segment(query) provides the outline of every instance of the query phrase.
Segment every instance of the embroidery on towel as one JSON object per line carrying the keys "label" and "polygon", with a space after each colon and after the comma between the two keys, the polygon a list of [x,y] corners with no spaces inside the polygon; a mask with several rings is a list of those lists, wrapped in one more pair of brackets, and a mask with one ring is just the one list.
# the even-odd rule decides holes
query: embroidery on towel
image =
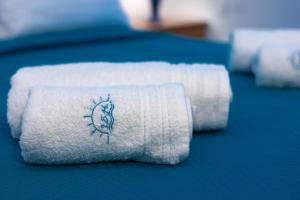
{"label": "embroidery on towel", "polygon": [[296,51],[292,54],[291,61],[292,64],[294,68],[300,70],[300,50]]}
{"label": "embroidery on towel", "polygon": [[109,138],[111,135],[113,130],[114,122],[114,117],[113,113],[115,106],[113,102],[110,97],[109,93],[106,98],[106,99],[100,96],[98,101],[96,101],[92,99],[92,104],[88,109],[90,113],[83,117],[89,120],[89,124],[88,125],[91,129],[91,134],[94,135],[95,133],[99,133],[101,138],[102,134],[107,136],[107,144],[109,144]]}

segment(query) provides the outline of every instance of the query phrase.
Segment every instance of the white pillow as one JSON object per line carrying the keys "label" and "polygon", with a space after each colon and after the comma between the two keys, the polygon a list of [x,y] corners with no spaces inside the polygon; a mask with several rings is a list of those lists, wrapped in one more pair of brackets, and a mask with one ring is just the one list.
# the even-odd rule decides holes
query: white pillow
{"label": "white pillow", "polygon": [[0,39],[32,34],[54,31],[68,30],[93,26],[127,25],[126,19],[120,7],[118,0],[0,0]]}

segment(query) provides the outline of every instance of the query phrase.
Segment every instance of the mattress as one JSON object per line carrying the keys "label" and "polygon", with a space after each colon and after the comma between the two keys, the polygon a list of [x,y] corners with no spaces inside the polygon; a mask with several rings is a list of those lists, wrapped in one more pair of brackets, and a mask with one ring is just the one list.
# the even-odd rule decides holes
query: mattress
{"label": "mattress", "polygon": [[128,61],[167,61],[173,63],[187,63],[202,62],[228,65],[230,48],[228,44],[186,39],[157,33],[133,33],[112,37],[94,37],[90,40],[71,41],[49,45],[36,43],[28,47],[24,46],[0,52],[0,199],[103,199],[107,200],[112,199],[222,199],[300,199],[300,99],[300,92],[295,89],[284,90],[255,88],[253,77],[247,75],[231,74],[231,79],[234,96],[227,130],[199,133],[195,133],[191,145],[191,153],[189,159],[176,166],[155,165],[132,162],[112,162],[84,165],[62,166],[38,166],[26,164],[22,159],[17,141],[13,140],[10,135],[6,117],[7,108],[6,103],[10,77],[22,66],[35,66],[43,64],[53,64],[70,62],[101,61],[121,62]]}

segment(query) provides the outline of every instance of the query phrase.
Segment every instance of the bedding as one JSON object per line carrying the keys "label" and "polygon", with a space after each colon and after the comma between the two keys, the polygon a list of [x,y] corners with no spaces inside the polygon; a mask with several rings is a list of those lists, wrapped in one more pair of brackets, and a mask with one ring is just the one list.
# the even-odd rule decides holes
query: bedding
{"label": "bedding", "polygon": [[180,165],[173,167],[130,162],[118,163],[111,162],[99,164],[76,166],[45,167],[25,164],[21,157],[18,142],[11,138],[6,117],[7,106],[6,101],[10,78],[21,66],[35,66],[45,64],[54,64],[71,62],[98,61],[122,62],[129,61],[165,61],[173,63],[185,62],[189,63],[202,62],[228,65],[230,49],[228,44],[192,40],[154,33],[142,33],[133,32],[105,40],[100,36],[91,40],[40,46],[33,46],[5,52],[0,55],[0,195],[1,200],[10,199],[136,199],[274,199],[299,199],[300,173],[300,129],[299,125],[300,113],[300,92],[294,89],[282,90],[256,88],[252,76],[232,74],[231,79],[234,95],[228,126],[226,130],[202,133],[195,133],[191,145],[191,154],[189,159]]}
{"label": "bedding", "polygon": [[119,39],[126,37],[134,33],[127,27],[112,25],[111,26],[93,27],[82,28],[74,30],[63,31],[51,32],[40,34],[26,35],[14,38],[4,39],[6,40],[0,40],[0,55],[7,54],[14,52],[22,51],[34,48],[49,48],[49,46],[58,46],[69,45],[73,43],[86,42],[93,42],[96,40],[107,41],[112,40],[117,37]]}
{"label": "bedding", "polygon": [[0,40],[39,33],[56,32],[65,30],[69,30],[92,27],[121,26],[128,26],[126,18],[119,4],[119,0],[41,0],[0,0]]}

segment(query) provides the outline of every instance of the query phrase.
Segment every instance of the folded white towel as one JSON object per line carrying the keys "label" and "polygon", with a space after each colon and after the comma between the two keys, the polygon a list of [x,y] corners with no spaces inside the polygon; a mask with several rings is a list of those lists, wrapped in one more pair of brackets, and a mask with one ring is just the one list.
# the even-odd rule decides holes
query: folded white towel
{"label": "folded white towel", "polygon": [[31,90],[22,125],[22,133],[20,143],[23,158],[27,162],[35,164],[76,164],[120,160],[130,160],[161,164],[176,164],[187,158],[189,154],[189,148],[192,132],[191,106],[187,100],[182,86],[178,84],[170,84],[163,86],[149,86],[139,87],[129,86],[100,88],[38,87]]}
{"label": "folded white towel", "polygon": [[259,86],[282,87],[300,87],[300,46],[289,46],[283,45],[275,46],[266,46],[262,47],[258,53],[256,61],[253,67],[253,71],[255,75],[256,83]]}
{"label": "folded white towel", "polygon": [[215,65],[202,65],[198,64],[190,65],[184,64],[174,65],[162,62],[128,63],[103,63],[88,63],[66,64],[54,66],[48,66],[32,68],[24,68],[19,70],[13,77],[11,81],[12,87],[9,93],[8,106],[8,120],[11,128],[11,132],[14,138],[19,138],[21,131],[22,116],[28,97],[29,89],[34,86],[105,86],[128,85],[142,85],[172,83],[182,83],[185,89],[186,93],[191,99],[193,115],[194,130],[201,130],[222,129],[226,127],[227,123],[230,100],[231,100],[231,89],[227,70],[223,66]]}
{"label": "folded white towel", "polygon": [[241,29],[233,32],[231,39],[232,48],[231,57],[231,69],[234,71],[251,72],[251,66],[259,49],[264,45],[289,45],[300,44],[300,30],[286,29],[288,30],[255,30]]}

